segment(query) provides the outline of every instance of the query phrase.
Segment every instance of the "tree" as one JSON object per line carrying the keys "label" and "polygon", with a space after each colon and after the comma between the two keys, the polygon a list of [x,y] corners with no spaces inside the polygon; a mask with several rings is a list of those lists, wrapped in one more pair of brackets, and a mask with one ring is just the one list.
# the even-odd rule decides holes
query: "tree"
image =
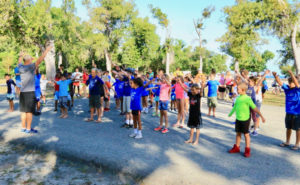
{"label": "tree", "polygon": [[157,19],[159,23],[166,31],[166,35],[165,46],[164,45],[166,52],[166,74],[169,74],[170,70],[170,61],[172,53],[172,39],[170,38],[169,27],[169,21],[166,14],[162,12],[162,10],[161,9],[157,7],[153,7],[153,5],[149,5],[149,7],[153,15],[153,17]]}
{"label": "tree", "polygon": [[204,39],[203,41],[202,37],[202,32],[204,29],[204,21],[210,17],[212,12],[216,9],[213,7],[207,7],[202,10],[202,17],[196,20],[194,20],[194,27],[198,37],[200,51],[199,60],[199,68],[202,72],[203,64],[203,58],[202,47]]}

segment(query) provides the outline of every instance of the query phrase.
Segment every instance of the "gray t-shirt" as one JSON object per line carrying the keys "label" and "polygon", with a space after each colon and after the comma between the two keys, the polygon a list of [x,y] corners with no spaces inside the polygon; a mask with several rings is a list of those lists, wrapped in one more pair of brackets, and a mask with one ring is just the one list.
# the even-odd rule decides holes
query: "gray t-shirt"
{"label": "gray t-shirt", "polygon": [[21,78],[21,86],[20,91],[23,92],[34,92],[35,90],[35,70],[36,68],[35,63],[34,63],[27,65],[19,64],[19,70]]}

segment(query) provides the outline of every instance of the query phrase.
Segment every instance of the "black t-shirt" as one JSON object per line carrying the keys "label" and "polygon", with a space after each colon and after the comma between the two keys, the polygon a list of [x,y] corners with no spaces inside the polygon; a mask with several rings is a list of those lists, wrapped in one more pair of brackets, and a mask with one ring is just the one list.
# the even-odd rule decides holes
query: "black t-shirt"
{"label": "black t-shirt", "polygon": [[190,105],[190,116],[199,116],[201,112],[200,109],[201,97],[200,93],[199,93],[195,95],[194,95],[190,92],[188,92],[189,99]]}
{"label": "black t-shirt", "polygon": [[7,93],[10,94],[12,93],[13,89],[16,85],[14,81],[11,79],[10,79],[6,81],[7,87]]}

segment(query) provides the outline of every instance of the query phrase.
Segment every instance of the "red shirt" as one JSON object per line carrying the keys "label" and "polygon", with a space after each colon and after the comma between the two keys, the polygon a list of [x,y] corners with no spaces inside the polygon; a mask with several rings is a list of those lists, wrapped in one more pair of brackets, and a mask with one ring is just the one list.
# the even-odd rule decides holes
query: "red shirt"
{"label": "red shirt", "polygon": [[[55,91],[59,91],[59,84],[58,86],[55,82]],[[59,78],[55,78],[56,83],[57,82],[61,80]]]}
{"label": "red shirt", "polygon": [[85,85],[86,83],[87,79],[88,81],[89,75],[87,73],[83,73],[82,80]]}

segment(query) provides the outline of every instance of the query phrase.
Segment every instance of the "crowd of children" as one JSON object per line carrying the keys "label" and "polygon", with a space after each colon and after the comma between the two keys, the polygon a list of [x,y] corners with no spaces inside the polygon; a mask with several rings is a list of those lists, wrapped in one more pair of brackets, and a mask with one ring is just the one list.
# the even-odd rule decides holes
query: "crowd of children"
{"label": "crowd of children", "polygon": [[[218,105],[218,95],[222,100],[227,96],[232,99],[232,111],[228,114],[231,116],[236,113],[235,129],[236,133],[236,141],[229,153],[240,153],[240,147],[241,135],[244,135],[246,144],[244,156],[250,158],[250,134],[257,137],[260,120],[265,123],[265,119],[260,111],[264,93],[266,89],[264,81],[266,76],[271,72],[267,70],[263,76],[249,76],[248,71],[243,69],[240,73],[236,70],[233,78],[229,72],[221,75],[220,81],[216,80],[216,71],[212,70],[208,78],[200,71],[194,78],[189,74],[184,76],[178,68],[172,77],[160,71],[156,74],[151,71],[145,74],[130,68],[124,69],[115,65],[112,71],[113,77],[106,71],[102,72],[96,68],[92,69],[90,75],[85,69],[81,74],[77,68],[74,74],[58,71],[54,81],[47,81],[44,75],[40,75],[38,69],[36,71],[36,109],[38,114],[40,114],[40,100],[44,104],[46,101],[45,96],[47,83],[53,84],[54,88],[55,112],[60,107],[61,113],[60,118],[68,118],[68,112],[74,104],[73,97],[77,88],[77,96],[81,96],[80,85],[84,90],[84,96],[89,98],[90,117],[85,120],[88,122],[94,121],[100,123],[102,120],[103,112],[110,111],[109,105],[110,97],[110,89],[114,90],[114,96],[116,104],[116,108],[120,110],[120,115],[125,116],[125,123],[121,127],[133,128],[133,132],[129,136],[136,139],[142,139],[142,113],[147,114],[154,103],[154,107],[153,116],[160,117],[159,125],[153,130],[165,134],[169,132],[169,126],[168,111],[177,112],[177,122],[171,126],[180,128],[184,127],[186,115],[188,119],[187,125],[190,129],[190,136],[186,143],[198,144],[199,140],[200,130],[203,124],[201,114],[201,98],[204,96],[205,88],[208,88],[207,96],[208,116],[216,117],[216,109]],[[300,91],[298,79],[290,72],[289,84],[283,84],[275,73],[273,74],[278,84],[284,89],[286,96],[286,141],[279,146],[285,147],[290,145],[290,137],[293,129],[296,131],[296,143],[293,149],[299,149],[300,141]],[[9,111],[13,111],[13,102],[16,85],[9,75],[5,75],[8,89],[7,94],[7,98],[10,106]],[[86,87],[89,91],[88,97],[85,92]],[[194,132],[196,129],[196,136],[194,140]],[[97,119],[93,120],[96,112]],[[252,119],[253,126],[250,125]]]}

